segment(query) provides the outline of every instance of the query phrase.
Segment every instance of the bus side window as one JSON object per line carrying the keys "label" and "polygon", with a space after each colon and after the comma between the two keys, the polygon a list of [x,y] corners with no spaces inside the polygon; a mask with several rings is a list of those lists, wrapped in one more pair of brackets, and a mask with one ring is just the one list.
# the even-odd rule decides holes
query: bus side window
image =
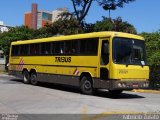
{"label": "bus side window", "polygon": [[41,43],[41,55],[46,55],[51,54],[51,43],[47,42],[45,43]]}
{"label": "bus side window", "polygon": [[30,47],[30,54],[33,55],[39,55],[40,53],[40,44],[31,44]]}
{"label": "bus side window", "polygon": [[70,40],[71,41],[66,41],[65,44],[65,54],[67,55],[71,55],[76,53],[76,48],[79,49],[77,48],[78,44],[77,39],[76,41]]}
{"label": "bus side window", "polygon": [[101,65],[107,65],[109,62],[109,42],[105,40],[102,41],[101,55]]}
{"label": "bus side window", "polygon": [[20,55],[25,56],[29,54],[29,45],[23,44],[25,45],[20,45]]}
{"label": "bus side window", "polygon": [[59,55],[64,54],[64,41],[59,41],[55,42],[54,48],[55,46],[54,50],[54,54],[58,54]]}
{"label": "bus side window", "polygon": [[88,39],[84,39],[80,40],[80,54],[85,55],[97,55],[98,51],[98,39],[96,38],[86,38]]}
{"label": "bus side window", "polygon": [[20,50],[20,46],[18,45],[13,45],[12,47],[12,51],[11,56],[19,56]]}

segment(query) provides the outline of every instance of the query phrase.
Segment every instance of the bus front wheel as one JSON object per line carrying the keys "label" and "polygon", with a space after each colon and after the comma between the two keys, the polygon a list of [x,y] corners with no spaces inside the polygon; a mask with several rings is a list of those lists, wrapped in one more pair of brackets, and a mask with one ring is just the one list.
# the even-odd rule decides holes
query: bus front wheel
{"label": "bus front wheel", "polygon": [[80,82],[80,87],[83,94],[92,95],[93,93],[93,85],[89,77],[84,76],[84,78],[83,76]]}
{"label": "bus front wheel", "polygon": [[24,70],[26,71],[23,71],[23,80],[24,84],[29,84],[30,82],[30,76],[28,72],[29,71]]}
{"label": "bus front wheel", "polygon": [[31,84],[33,85],[37,85],[38,84],[37,77],[36,73],[31,73]]}

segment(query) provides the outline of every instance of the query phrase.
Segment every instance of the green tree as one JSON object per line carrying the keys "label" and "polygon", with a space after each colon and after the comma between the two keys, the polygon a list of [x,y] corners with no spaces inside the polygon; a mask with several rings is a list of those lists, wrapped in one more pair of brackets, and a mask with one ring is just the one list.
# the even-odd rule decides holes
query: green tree
{"label": "green tree", "polygon": [[127,4],[136,0],[71,0],[74,10],[74,12],[78,21],[81,23],[85,20],[84,19],[88,13],[89,10],[93,2],[94,1],[98,2],[100,6],[102,6],[104,10],[114,10],[118,8],[116,7],[120,7],[123,8],[125,3],[126,4]]}
{"label": "green tree", "polygon": [[85,33],[96,32],[94,31],[95,27],[95,24],[89,23],[83,23],[82,26],[83,26],[82,29],[83,27],[83,32]]}
{"label": "green tree", "polygon": [[148,59],[147,60],[149,65],[152,66],[160,66],[160,51],[159,53],[160,49],[160,33],[158,30],[157,32],[149,33],[141,33],[141,35],[145,38],[146,42],[147,54]]}
{"label": "green tree", "polygon": [[56,29],[57,33],[58,34],[67,35],[74,34],[83,33],[83,28],[82,27],[76,19],[66,20],[68,19],[64,20],[59,20],[52,24],[54,29]]}
{"label": "green tree", "polygon": [[0,45],[2,49],[3,50],[5,55],[8,55],[9,54],[9,50],[11,42],[19,40],[25,40],[32,39],[34,38],[33,34],[34,30],[32,29],[27,28],[29,27],[22,26],[18,26],[20,27],[11,28],[8,32],[0,33]]}
{"label": "green tree", "polygon": [[139,34],[144,37],[146,41],[147,58],[148,64],[150,67],[150,77],[151,87],[153,88],[157,88],[158,86],[157,87],[158,83],[160,86],[160,68],[159,70],[160,66],[160,31],[156,31],[158,32],[148,33],[144,33],[146,32]]}
{"label": "green tree", "polygon": [[83,33],[83,28],[76,19],[63,19],[65,20],[60,19],[59,20],[51,24],[47,25],[44,27],[36,31],[36,35],[34,35],[38,37],[36,38],[51,37],[49,36],[62,35],[67,35],[74,34]]}
{"label": "green tree", "polygon": [[115,28],[114,27],[111,19],[106,17],[105,18],[104,16],[102,21],[97,21],[95,24],[95,30],[96,32],[101,31],[111,31]]}
{"label": "green tree", "polygon": [[74,8],[74,12],[76,16],[76,17],[80,24],[82,21],[83,21],[89,10],[91,5],[94,0],[71,0]]}
{"label": "green tree", "polygon": [[116,10],[118,7],[123,8],[125,3],[126,4],[127,4],[136,0],[96,0],[99,4],[99,5],[103,7],[104,10],[108,10],[109,12],[109,19],[110,17],[110,10]]}
{"label": "green tree", "polygon": [[95,28],[94,26],[95,31],[112,31],[125,32],[135,34],[137,33],[135,27],[127,22],[126,21],[122,21],[121,17],[115,18],[117,19],[106,18],[108,17],[103,17],[102,21],[97,21],[95,24]]}

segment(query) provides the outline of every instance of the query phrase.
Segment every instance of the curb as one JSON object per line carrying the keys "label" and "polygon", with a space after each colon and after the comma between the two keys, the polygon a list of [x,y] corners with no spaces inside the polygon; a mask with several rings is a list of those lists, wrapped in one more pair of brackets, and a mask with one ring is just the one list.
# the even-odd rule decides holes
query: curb
{"label": "curb", "polygon": [[136,92],[147,93],[151,93],[160,94],[160,90],[147,90],[139,89],[135,89],[131,91]]}
{"label": "curb", "polygon": [[8,73],[4,71],[0,71],[0,75],[5,74],[5,75],[8,74]]}

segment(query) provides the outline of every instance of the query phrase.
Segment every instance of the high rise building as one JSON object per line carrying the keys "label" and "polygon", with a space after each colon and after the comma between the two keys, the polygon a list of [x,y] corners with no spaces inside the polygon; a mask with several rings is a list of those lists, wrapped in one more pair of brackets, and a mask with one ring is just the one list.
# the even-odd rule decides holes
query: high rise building
{"label": "high rise building", "polygon": [[34,3],[32,5],[32,11],[30,12],[26,12],[24,15],[24,25],[29,27],[30,28],[35,29],[35,30],[45,26],[47,24],[53,23],[52,22],[52,14],[51,12],[43,11],[38,11],[38,5]]}
{"label": "high rise building", "polygon": [[28,28],[38,29],[45,26],[46,24],[50,24],[54,22],[59,19],[59,15],[64,12],[68,12],[69,11],[65,8],[60,8],[51,12],[42,10],[38,10],[38,5],[34,3],[32,4],[32,8],[31,12],[26,12],[24,15],[24,25],[30,27]]}
{"label": "high rise building", "polygon": [[37,13],[38,17],[37,22],[37,29],[38,29],[45,26],[47,24],[51,24],[52,22],[52,13],[48,11],[38,11],[38,15]]}
{"label": "high rise building", "polygon": [[38,10],[38,5],[34,3],[32,5],[31,18],[31,25],[33,29],[37,29],[37,18],[38,14],[37,16]]}
{"label": "high rise building", "polygon": [[30,28],[34,28],[32,27],[32,23],[31,20],[32,22],[31,17],[31,12],[26,12],[24,16],[24,25],[29,27]]}

